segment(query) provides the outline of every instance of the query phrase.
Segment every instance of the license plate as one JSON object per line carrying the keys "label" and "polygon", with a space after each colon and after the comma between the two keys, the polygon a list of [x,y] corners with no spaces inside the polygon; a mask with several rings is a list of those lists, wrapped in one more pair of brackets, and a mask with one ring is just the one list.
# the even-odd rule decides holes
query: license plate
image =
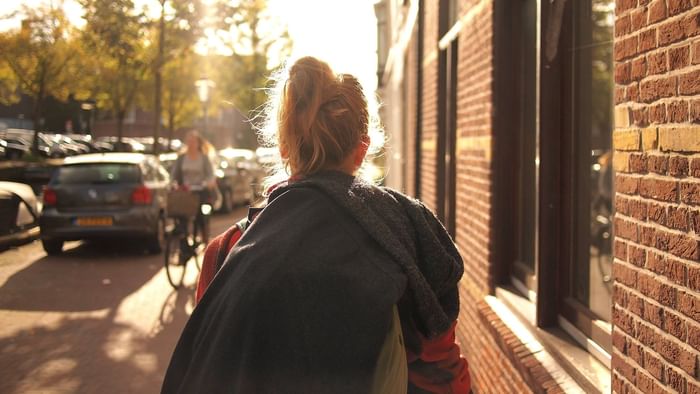
{"label": "license plate", "polygon": [[76,225],[81,226],[113,226],[113,221],[112,217],[83,217],[76,219]]}

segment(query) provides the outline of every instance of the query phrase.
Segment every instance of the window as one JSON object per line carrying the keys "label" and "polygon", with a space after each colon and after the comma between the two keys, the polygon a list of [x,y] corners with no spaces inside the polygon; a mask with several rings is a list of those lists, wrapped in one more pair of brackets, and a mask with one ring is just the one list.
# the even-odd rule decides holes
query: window
{"label": "window", "polygon": [[536,305],[535,324],[540,327],[561,327],[602,362],[609,363],[611,348],[611,291],[613,188],[612,159],[611,154],[613,99],[612,53],[614,0],[582,0],[574,2],[543,2],[535,0],[520,0],[518,9],[510,8],[500,16],[509,27],[496,38],[499,46],[496,78],[501,81],[496,90],[502,118],[512,113],[511,119],[499,119],[499,108],[494,122],[502,138],[495,149],[500,161],[497,203],[506,213],[498,213],[499,238],[495,253],[505,266],[500,273],[503,283],[511,284]]}
{"label": "window", "polygon": [[565,75],[571,91],[567,121],[568,144],[565,148],[569,158],[564,176],[572,180],[566,184],[573,192],[567,193],[569,200],[565,202],[571,224],[567,230],[568,269],[562,271],[568,275],[563,281],[565,293],[562,315],[578,329],[610,352],[611,347],[609,322],[611,318],[612,216],[613,212],[612,167],[612,153],[611,149],[613,100],[612,51],[614,2],[607,0],[586,0],[573,3],[570,19],[572,30],[567,52],[570,69]]}
{"label": "window", "polygon": [[[457,117],[458,59],[458,37],[450,37],[450,41],[441,44],[438,59],[438,111],[440,115],[438,119],[437,158],[437,215],[452,236],[456,238],[456,181],[457,159]],[[441,33],[445,35],[457,19],[458,3],[452,0],[443,0],[440,9],[440,15],[439,24]]]}

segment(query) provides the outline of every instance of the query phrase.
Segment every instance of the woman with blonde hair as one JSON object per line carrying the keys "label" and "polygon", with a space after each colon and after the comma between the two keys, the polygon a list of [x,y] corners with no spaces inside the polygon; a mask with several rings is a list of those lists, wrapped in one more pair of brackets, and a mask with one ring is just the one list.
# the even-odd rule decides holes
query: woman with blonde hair
{"label": "woman with blonde hair", "polygon": [[370,130],[375,124],[360,82],[349,74],[335,74],[327,64],[309,56],[296,61],[281,78],[268,106],[268,135],[278,142],[282,165],[289,179],[272,187],[266,207],[253,219],[233,248],[219,237],[210,244],[206,253],[228,255],[213,279],[205,279],[203,295],[185,328],[170,363],[162,389],[164,393],[206,392],[211,393],[468,393],[470,384],[467,362],[460,356],[454,333],[459,307],[457,284],[464,270],[457,248],[441,224],[422,203],[393,190],[379,187],[356,176],[371,145]]}

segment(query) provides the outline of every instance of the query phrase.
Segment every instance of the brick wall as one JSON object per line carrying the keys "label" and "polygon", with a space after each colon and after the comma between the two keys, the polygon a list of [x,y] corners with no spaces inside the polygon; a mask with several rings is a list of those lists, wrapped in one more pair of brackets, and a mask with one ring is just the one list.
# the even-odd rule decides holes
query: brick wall
{"label": "brick wall", "polygon": [[[493,1],[462,0],[460,6],[461,16],[471,13],[458,37],[457,137],[457,225],[455,238],[465,262],[465,274],[460,286],[462,303],[457,334],[463,352],[469,361],[473,384],[477,392],[510,393],[530,391],[511,360],[499,347],[500,338],[493,334],[489,322],[488,307],[465,300],[482,300],[489,292],[490,280],[491,198],[491,162],[492,106],[493,42]],[[438,21],[439,1],[425,1],[424,56],[420,61],[423,68],[422,103],[422,159],[420,165],[421,183],[420,198],[433,210],[437,209],[436,159],[438,124]],[[410,65],[417,47],[411,44],[408,55],[409,65],[406,76],[413,77]]]}
{"label": "brick wall", "polygon": [[615,130],[613,135],[616,197],[613,315],[613,389],[617,392],[645,392],[670,391],[700,393],[698,357],[700,350],[700,124],[700,0],[616,0],[614,59],[615,63]]}
{"label": "brick wall", "polygon": [[436,167],[438,116],[438,39],[438,22],[439,0],[425,0],[423,8],[425,24],[423,40],[424,40],[424,56],[421,60],[423,69],[422,104],[422,131],[420,172],[421,176],[421,198],[430,209],[437,210],[437,180]]}

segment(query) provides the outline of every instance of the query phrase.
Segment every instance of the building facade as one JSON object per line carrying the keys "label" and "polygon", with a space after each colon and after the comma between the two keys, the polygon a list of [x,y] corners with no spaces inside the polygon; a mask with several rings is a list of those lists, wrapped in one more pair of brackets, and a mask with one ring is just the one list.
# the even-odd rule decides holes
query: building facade
{"label": "building facade", "polygon": [[475,391],[500,393],[523,392],[665,392],[700,393],[700,98],[700,0],[382,0],[375,5],[379,31],[379,94],[384,104],[382,117],[389,136],[387,184],[420,198],[436,212],[456,241],[466,265],[460,287],[462,302],[457,335],[470,366]]}

